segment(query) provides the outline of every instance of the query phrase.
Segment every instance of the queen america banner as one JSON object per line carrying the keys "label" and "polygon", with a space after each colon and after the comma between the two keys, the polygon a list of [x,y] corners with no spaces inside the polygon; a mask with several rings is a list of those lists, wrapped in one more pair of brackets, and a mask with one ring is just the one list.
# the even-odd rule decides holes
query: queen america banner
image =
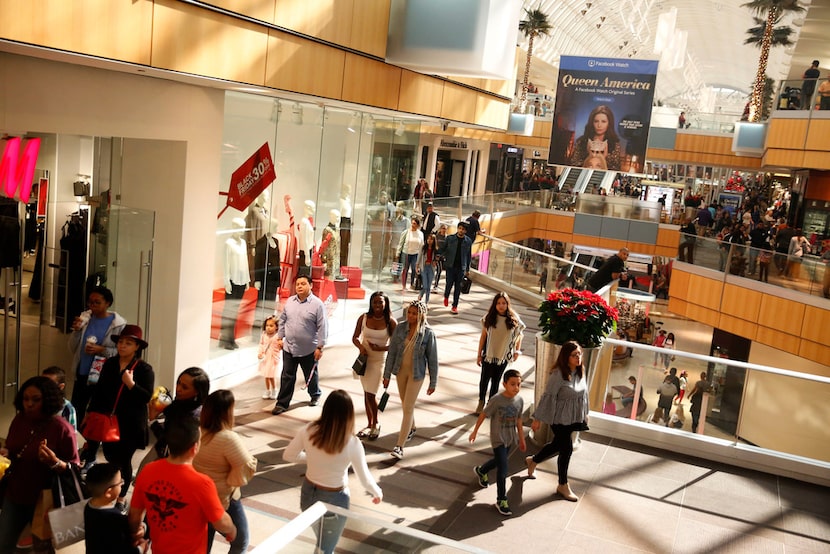
{"label": "queen america banner", "polygon": [[548,161],[549,164],[638,173],[642,169],[646,151],[658,62],[646,60],[561,56]]}

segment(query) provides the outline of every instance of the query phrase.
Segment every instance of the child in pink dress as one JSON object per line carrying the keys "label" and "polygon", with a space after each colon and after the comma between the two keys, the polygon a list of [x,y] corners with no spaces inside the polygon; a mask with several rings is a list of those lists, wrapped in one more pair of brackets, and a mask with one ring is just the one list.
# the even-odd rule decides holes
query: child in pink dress
{"label": "child in pink dress", "polygon": [[281,363],[280,349],[277,344],[277,332],[278,326],[276,316],[269,316],[264,322],[258,350],[259,368],[259,372],[265,379],[266,389],[262,396],[263,399],[276,399],[277,393],[275,382],[275,378],[280,369]]}

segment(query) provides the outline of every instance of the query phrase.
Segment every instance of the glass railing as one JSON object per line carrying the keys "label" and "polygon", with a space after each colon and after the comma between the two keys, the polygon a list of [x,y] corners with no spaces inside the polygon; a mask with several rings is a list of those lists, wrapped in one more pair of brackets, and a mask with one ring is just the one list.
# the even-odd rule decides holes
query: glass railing
{"label": "glass railing", "polygon": [[[599,387],[599,391],[592,391],[592,398],[606,398],[602,410],[607,415],[642,422],[653,423],[656,431],[703,435],[715,439],[721,439],[750,450],[788,457],[830,469],[830,450],[827,446],[827,434],[823,418],[804,417],[804,414],[821,413],[830,391],[830,378],[822,376],[730,360],[727,352],[716,349],[716,356],[710,356],[649,346],[651,335],[644,335],[636,342],[636,322],[630,322],[625,328],[619,328],[619,338],[607,340],[602,348],[613,349],[610,369],[599,368],[591,386]],[[676,394],[668,398],[673,388],[665,388],[662,400],[659,391],[671,368],[676,368],[676,375],[682,384]],[[658,332],[655,326],[646,326],[650,333]]]}
{"label": "glass railing", "polygon": [[822,81],[821,79],[800,79],[796,80],[782,80],[778,85],[774,102],[774,110],[814,110],[820,108],[820,96],[818,93],[818,89]]}
{"label": "glass railing", "polygon": [[[336,543],[336,552],[423,552],[428,551],[485,554],[489,551],[402,525],[395,518],[357,507],[348,510],[333,505],[316,502],[252,550],[252,554],[269,554],[282,551],[295,553],[333,551]],[[341,534],[333,537],[325,532],[335,519],[345,519],[345,525]],[[329,517],[324,517],[328,511]]]}
{"label": "glass railing", "polygon": [[583,288],[585,280],[597,269],[530,248],[484,235],[473,246],[472,268],[480,273],[509,285],[540,297],[551,291],[567,287]]}
{"label": "glass railing", "polygon": [[688,235],[680,234],[677,259],[680,261],[722,272],[726,275],[730,275],[758,281],[810,295],[830,298],[830,254],[818,255],[817,247],[811,247],[810,253],[805,253],[802,257],[791,256],[786,253],[725,242],[712,238],[698,236],[689,241]]}

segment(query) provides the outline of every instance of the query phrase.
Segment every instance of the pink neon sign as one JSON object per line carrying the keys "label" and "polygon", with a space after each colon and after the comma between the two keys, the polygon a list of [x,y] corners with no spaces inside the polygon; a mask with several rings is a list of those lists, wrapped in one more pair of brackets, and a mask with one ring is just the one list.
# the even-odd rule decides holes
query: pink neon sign
{"label": "pink neon sign", "polygon": [[0,162],[0,192],[10,198],[15,198],[27,204],[31,196],[32,182],[40,146],[41,138],[33,138],[28,140],[21,159],[20,154],[21,139],[18,137],[8,138]]}

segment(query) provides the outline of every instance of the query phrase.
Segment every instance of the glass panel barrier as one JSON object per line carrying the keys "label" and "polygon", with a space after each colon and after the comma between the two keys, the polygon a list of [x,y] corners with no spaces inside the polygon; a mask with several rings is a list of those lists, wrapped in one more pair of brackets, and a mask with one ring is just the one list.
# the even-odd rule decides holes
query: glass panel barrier
{"label": "glass panel barrier", "polygon": [[[707,356],[676,350],[668,350],[635,342],[632,328],[618,330],[618,337],[607,339],[603,347],[613,349],[610,368],[598,368],[591,393],[591,398],[605,398],[603,405],[591,407],[610,415],[635,421],[653,423],[655,431],[693,433],[731,442],[742,447],[807,459],[809,463],[830,464],[830,452],[827,448],[830,433],[820,418],[805,418],[802,414],[822,412],[825,399],[830,392],[830,378],[821,376],[730,360],[725,352],[717,351],[721,356]],[[666,380],[674,383],[672,387],[663,387]]]}
{"label": "glass panel barrier", "polygon": [[822,81],[821,79],[799,79],[797,80],[782,80],[779,84],[773,107],[775,111],[792,110],[808,110],[819,109],[820,101],[820,97],[817,91]]}

